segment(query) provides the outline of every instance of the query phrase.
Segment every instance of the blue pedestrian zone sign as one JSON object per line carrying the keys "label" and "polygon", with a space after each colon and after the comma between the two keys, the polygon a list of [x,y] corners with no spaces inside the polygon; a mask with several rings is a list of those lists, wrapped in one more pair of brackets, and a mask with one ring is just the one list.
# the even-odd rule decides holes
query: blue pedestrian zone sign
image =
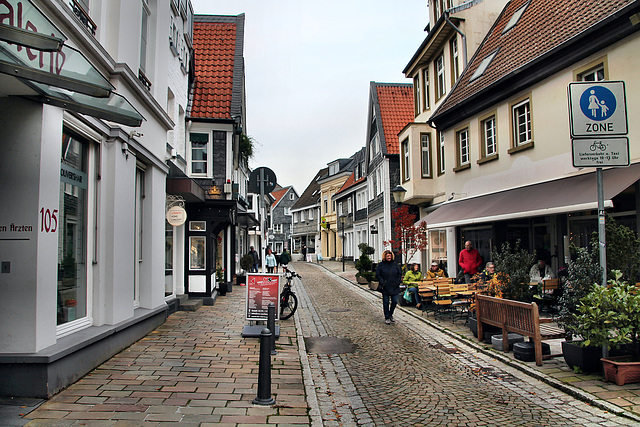
{"label": "blue pedestrian zone sign", "polygon": [[625,88],[623,81],[608,82],[578,82],[569,84],[569,96],[571,133],[572,137],[601,137],[623,135],[627,135],[627,122]]}

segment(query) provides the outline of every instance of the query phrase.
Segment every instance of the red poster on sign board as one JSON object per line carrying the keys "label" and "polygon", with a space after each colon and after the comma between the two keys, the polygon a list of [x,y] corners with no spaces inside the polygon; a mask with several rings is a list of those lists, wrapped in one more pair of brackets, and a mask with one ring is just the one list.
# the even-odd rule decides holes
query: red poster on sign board
{"label": "red poster on sign board", "polygon": [[276,321],[279,317],[279,312],[280,276],[275,274],[251,274],[247,274],[246,299],[246,320],[262,320],[266,321],[268,316],[268,307],[269,303],[274,303],[275,307]]}

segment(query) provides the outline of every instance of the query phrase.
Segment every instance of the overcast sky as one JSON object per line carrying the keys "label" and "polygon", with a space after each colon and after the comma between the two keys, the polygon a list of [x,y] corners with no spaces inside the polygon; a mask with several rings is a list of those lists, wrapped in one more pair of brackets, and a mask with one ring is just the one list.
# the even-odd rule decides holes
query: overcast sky
{"label": "overcast sky", "polygon": [[273,169],[281,186],[293,185],[298,194],[302,193],[317,172],[335,159],[349,157],[366,144],[367,111],[370,82],[411,83],[402,72],[426,36],[424,29],[428,22],[428,0],[192,0],[195,14],[234,15],[245,13],[245,36],[244,53],[246,69],[247,120],[246,133],[257,142],[254,158],[249,164],[253,168],[264,166]]}

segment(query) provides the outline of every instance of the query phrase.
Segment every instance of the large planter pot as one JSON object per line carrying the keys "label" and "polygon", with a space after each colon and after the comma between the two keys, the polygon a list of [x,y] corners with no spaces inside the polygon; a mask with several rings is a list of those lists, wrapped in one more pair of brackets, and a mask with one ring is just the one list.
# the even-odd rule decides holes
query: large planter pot
{"label": "large planter pot", "polygon": [[579,345],[580,341],[565,341],[561,343],[563,355],[566,363],[573,369],[579,368],[581,373],[602,372],[602,363],[600,360],[602,356],[602,349],[599,347]]}
{"label": "large planter pot", "polygon": [[633,362],[631,356],[620,356],[616,357],[601,358],[603,366],[605,379],[607,381],[615,382],[619,386],[629,383],[633,383],[640,382],[640,362]]}
{"label": "large planter pot", "polygon": [[[500,328],[490,325],[485,324],[483,328],[484,337],[483,338],[483,342],[491,344],[491,336],[496,334],[500,334],[503,332]],[[469,327],[471,331],[476,338],[478,337],[477,326],[477,317],[469,317],[468,321]]]}
{"label": "large planter pot", "polygon": [[358,284],[365,285],[369,283],[365,278],[360,276],[356,276],[356,280]]}

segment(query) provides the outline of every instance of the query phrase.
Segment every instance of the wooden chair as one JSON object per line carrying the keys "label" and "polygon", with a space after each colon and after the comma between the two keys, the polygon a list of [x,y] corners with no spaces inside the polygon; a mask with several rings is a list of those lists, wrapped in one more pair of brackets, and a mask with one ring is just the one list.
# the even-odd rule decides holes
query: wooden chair
{"label": "wooden chair", "polygon": [[451,287],[451,283],[444,283],[436,281],[434,282],[436,288],[433,302],[434,306],[434,318],[444,312],[451,312],[453,300],[452,301]]}
{"label": "wooden chair", "polygon": [[471,305],[474,292],[469,290],[469,284],[452,284],[450,292],[451,292],[453,299],[451,306],[451,316],[454,323],[456,319],[466,319],[468,316],[468,310]]}
{"label": "wooden chair", "polygon": [[434,286],[432,281],[421,281],[418,286],[418,291],[422,299],[421,306],[421,314],[424,314],[424,312],[432,311],[434,307],[433,302],[435,291]]}
{"label": "wooden chair", "polygon": [[541,311],[549,311],[552,304],[555,304],[557,301],[557,297],[555,294],[559,288],[559,281],[556,277],[556,279],[544,279],[540,288],[540,294],[534,296],[534,298],[540,302],[540,306]]}

